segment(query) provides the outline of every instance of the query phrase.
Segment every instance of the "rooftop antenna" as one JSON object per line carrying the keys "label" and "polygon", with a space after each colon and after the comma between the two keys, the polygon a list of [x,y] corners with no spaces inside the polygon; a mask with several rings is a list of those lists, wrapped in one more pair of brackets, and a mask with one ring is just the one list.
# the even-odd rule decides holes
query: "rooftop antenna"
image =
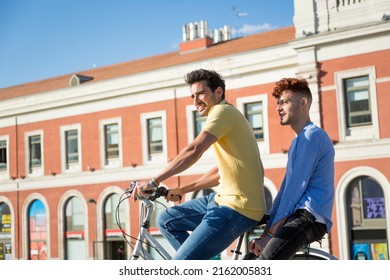
{"label": "rooftop antenna", "polygon": [[240,17],[247,16],[250,14],[246,12],[240,12],[236,6],[232,6],[231,8],[234,13],[235,17],[235,26],[236,26],[235,30],[234,34],[235,32],[235,37],[238,37],[239,33],[238,24],[238,18]]}

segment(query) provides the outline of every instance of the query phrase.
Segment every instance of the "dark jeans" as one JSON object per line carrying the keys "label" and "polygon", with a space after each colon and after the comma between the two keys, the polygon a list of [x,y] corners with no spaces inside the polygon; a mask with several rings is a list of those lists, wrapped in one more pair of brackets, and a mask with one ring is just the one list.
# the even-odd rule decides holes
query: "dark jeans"
{"label": "dark jeans", "polygon": [[298,251],[303,247],[315,241],[321,240],[327,230],[326,225],[321,223],[315,222],[315,218],[311,213],[303,209],[299,209],[287,219],[286,223],[280,228],[270,240],[264,249],[260,256],[256,257],[254,254],[250,253],[245,256],[244,259],[278,260],[290,260],[295,254]]}
{"label": "dark jeans", "polygon": [[157,225],[163,235],[177,251],[173,258],[175,260],[207,260],[217,255],[235,241],[238,237],[254,227],[257,223],[257,221],[244,216],[236,211],[228,207],[218,205],[215,201],[215,193],[210,194],[196,199],[190,200],[181,204],[168,208],[157,216]]}

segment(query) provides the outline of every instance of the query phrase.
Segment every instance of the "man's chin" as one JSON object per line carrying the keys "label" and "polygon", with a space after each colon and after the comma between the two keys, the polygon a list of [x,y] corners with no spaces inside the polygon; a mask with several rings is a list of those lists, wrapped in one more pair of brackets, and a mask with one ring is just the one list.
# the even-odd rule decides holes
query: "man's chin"
{"label": "man's chin", "polygon": [[199,115],[202,117],[207,116],[207,112],[204,110],[202,111],[198,111]]}

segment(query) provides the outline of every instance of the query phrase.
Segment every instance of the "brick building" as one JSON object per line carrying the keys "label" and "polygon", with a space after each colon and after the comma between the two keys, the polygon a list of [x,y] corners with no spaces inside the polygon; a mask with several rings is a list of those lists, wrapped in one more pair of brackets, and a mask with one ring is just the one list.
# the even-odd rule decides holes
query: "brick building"
{"label": "brick building", "polygon": [[[229,28],[209,32],[204,21],[183,26],[183,41],[178,51],[15,86],[0,89],[0,259],[105,259],[128,258],[132,248],[126,244],[117,223],[116,209],[120,198],[130,181],[154,176],[187,144],[194,138],[201,127],[203,120],[197,116],[189,96],[189,88],[183,81],[184,74],[198,68],[214,69],[222,74],[227,84],[226,99],[242,111],[254,128],[265,170],[265,185],[269,202],[274,198],[283,179],[287,157],[286,153],[294,136],[290,129],[279,125],[275,101],[271,94],[275,81],[288,76],[308,79],[313,95],[311,117],[314,123],[324,128],[334,142],[336,155],[334,226],[322,245],[323,249],[342,259],[368,258],[372,259],[387,258],[390,223],[388,207],[390,200],[390,129],[389,122],[390,88],[390,2],[385,0],[338,1],[334,0],[295,0],[294,26],[238,38],[230,39]],[[120,206],[120,226],[128,234],[136,237],[139,227],[139,205],[126,200]],[[165,184],[174,186],[181,185],[203,174],[215,164],[212,152],[207,152],[196,165]],[[184,199],[191,199],[199,194],[189,193]],[[119,255],[118,250],[123,247],[125,254]],[[229,249],[221,256],[227,259]]]}

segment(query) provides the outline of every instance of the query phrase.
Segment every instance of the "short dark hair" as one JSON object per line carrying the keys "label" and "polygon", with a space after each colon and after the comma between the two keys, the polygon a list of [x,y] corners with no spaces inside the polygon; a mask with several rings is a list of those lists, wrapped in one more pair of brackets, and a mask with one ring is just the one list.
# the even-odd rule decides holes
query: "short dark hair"
{"label": "short dark hair", "polygon": [[223,91],[222,98],[223,100],[225,97],[225,81],[220,74],[219,74],[213,70],[198,69],[188,73],[185,76],[185,82],[190,86],[196,82],[205,81],[207,82],[207,85],[211,90],[213,92],[219,87],[221,87]]}
{"label": "short dark hair", "polygon": [[275,98],[279,98],[283,93],[285,91],[289,91],[293,93],[294,94],[300,94],[307,98],[311,101],[312,100],[312,96],[308,83],[305,79],[289,78],[284,78],[274,84],[276,85],[274,88],[272,94]]}

